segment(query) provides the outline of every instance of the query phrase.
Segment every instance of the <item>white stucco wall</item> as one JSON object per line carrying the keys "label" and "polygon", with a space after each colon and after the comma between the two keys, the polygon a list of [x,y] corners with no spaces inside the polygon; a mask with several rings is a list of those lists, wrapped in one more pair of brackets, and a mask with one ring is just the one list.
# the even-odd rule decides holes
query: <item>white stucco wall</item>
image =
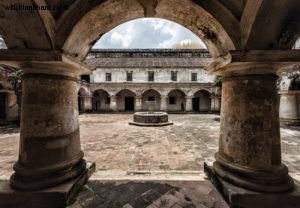
{"label": "white stucco wall", "polygon": [[126,77],[127,71],[133,71],[133,78],[132,83],[143,83],[148,82],[148,71],[154,71],[154,82],[163,83],[167,83],[171,82],[171,71],[177,71],[177,82],[191,82],[191,73],[197,73],[197,81],[193,81],[193,83],[213,83],[215,75],[210,75],[202,68],[197,69],[193,68],[194,69],[188,68],[153,68],[149,69],[145,68],[98,68],[94,70],[91,76],[91,83],[101,83],[106,82],[106,73],[111,73],[111,82],[117,83],[121,83],[126,82]]}

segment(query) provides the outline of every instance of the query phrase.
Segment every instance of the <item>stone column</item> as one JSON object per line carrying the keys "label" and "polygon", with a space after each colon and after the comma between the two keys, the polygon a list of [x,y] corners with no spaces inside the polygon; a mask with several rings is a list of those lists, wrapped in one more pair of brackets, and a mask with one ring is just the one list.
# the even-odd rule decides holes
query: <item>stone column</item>
{"label": "stone column", "polygon": [[297,99],[297,97],[300,93],[300,91],[298,91],[294,90],[296,91],[292,91],[282,92],[284,91],[279,92],[280,96],[280,101],[279,116],[282,122],[295,123],[299,123],[300,125],[300,112],[298,112]]}
{"label": "stone column", "polygon": [[210,111],[215,112],[219,112],[220,110],[220,98],[216,96],[212,96],[211,98],[210,96],[211,102],[211,107]]}
{"label": "stone column", "polygon": [[222,100],[220,130],[219,145],[219,149],[215,156],[216,161],[213,166],[214,171],[222,178],[238,186],[257,191],[268,192],[283,192],[289,190],[293,187],[293,180],[288,174],[288,170],[286,166],[281,163],[281,151],[278,104],[278,96],[276,86],[277,76],[273,74],[243,75],[235,75],[223,75],[222,84]]}
{"label": "stone column", "polygon": [[192,102],[193,96],[188,96],[184,97],[186,98],[186,112],[190,112],[193,111],[193,107]]}
{"label": "stone column", "polygon": [[140,96],[135,96],[135,108],[134,106],[135,111],[141,111],[142,109],[142,97]]}
{"label": "stone column", "polygon": [[168,103],[167,105],[168,96],[162,95],[161,98],[161,102],[160,111],[168,111]]}
{"label": "stone column", "polygon": [[110,110],[116,112],[118,111],[117,106],[117,96],[110,96]]}
{"label": "stone column", "polygon": [[78,116],[77,80],[74,68],[67,68],[71,66],[65,64],[49,63],[40,63],[38,62],[22,67],[24,74],[22,81],[22,97],[21,120],[21,125],[18,161],[14,165],[15,172],[11,177],[10,181],[12,187],[22,190],[36,190],[51,187],[65,182],[82,174],[86,168],[86,164],[83,158],[83,152],[81,151],[80,140]]}
{"label": "stone column", "polygon": [[92,109],[92,96],[82,96],[81,99],[82,97],[83,106],[82,106],[84,111],[91,111]]}

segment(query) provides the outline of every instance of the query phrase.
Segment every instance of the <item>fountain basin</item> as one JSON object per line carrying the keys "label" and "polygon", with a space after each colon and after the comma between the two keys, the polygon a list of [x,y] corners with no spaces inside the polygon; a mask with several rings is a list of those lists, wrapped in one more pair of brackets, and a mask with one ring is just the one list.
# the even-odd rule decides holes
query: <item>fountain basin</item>
{"label": "fountain basin", "polygon": [[134,112],[134,117],[133,122],[129,122],[130,125],[145,126],[159,126],[172,125],[173,123],[168,121],[168,113],[164,112],[150,112],[152,113],[146,112],[136,112],[135,114]]}

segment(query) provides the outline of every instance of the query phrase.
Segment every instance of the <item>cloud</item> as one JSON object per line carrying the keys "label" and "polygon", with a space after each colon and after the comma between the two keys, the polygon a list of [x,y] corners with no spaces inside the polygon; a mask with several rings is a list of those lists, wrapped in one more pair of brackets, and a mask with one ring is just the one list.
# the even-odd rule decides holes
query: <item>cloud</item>
{"label": "cloud", "polygon": [[176,23],[167,20],[156,18],[143,18],[130,21],[120,25],[102,36],[96,43],[92,48],[100,48],[104,49],[113,48],[170,48],[176,43],[182,40],[187,39],[192,39],[202,43],[202,42],[196,35],[186,28]]}

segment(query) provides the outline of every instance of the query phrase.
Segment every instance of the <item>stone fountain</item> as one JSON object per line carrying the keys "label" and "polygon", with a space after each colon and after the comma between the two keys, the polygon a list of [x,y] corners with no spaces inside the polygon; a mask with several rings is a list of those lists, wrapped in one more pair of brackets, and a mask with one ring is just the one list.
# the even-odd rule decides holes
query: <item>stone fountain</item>
{"label": "stone fountain", "polygon": [[154,108],[156,104],[156,101],[146,101],[146,103],[148,106],[148,111],[146,112],[138,112],[134,113],[134,120],[133,122],[129,122],[130,125],[145,126],[158,126],[173,125],[173,122],[169,122],[168,119],[168,113],[164,112],[154,112]]}

